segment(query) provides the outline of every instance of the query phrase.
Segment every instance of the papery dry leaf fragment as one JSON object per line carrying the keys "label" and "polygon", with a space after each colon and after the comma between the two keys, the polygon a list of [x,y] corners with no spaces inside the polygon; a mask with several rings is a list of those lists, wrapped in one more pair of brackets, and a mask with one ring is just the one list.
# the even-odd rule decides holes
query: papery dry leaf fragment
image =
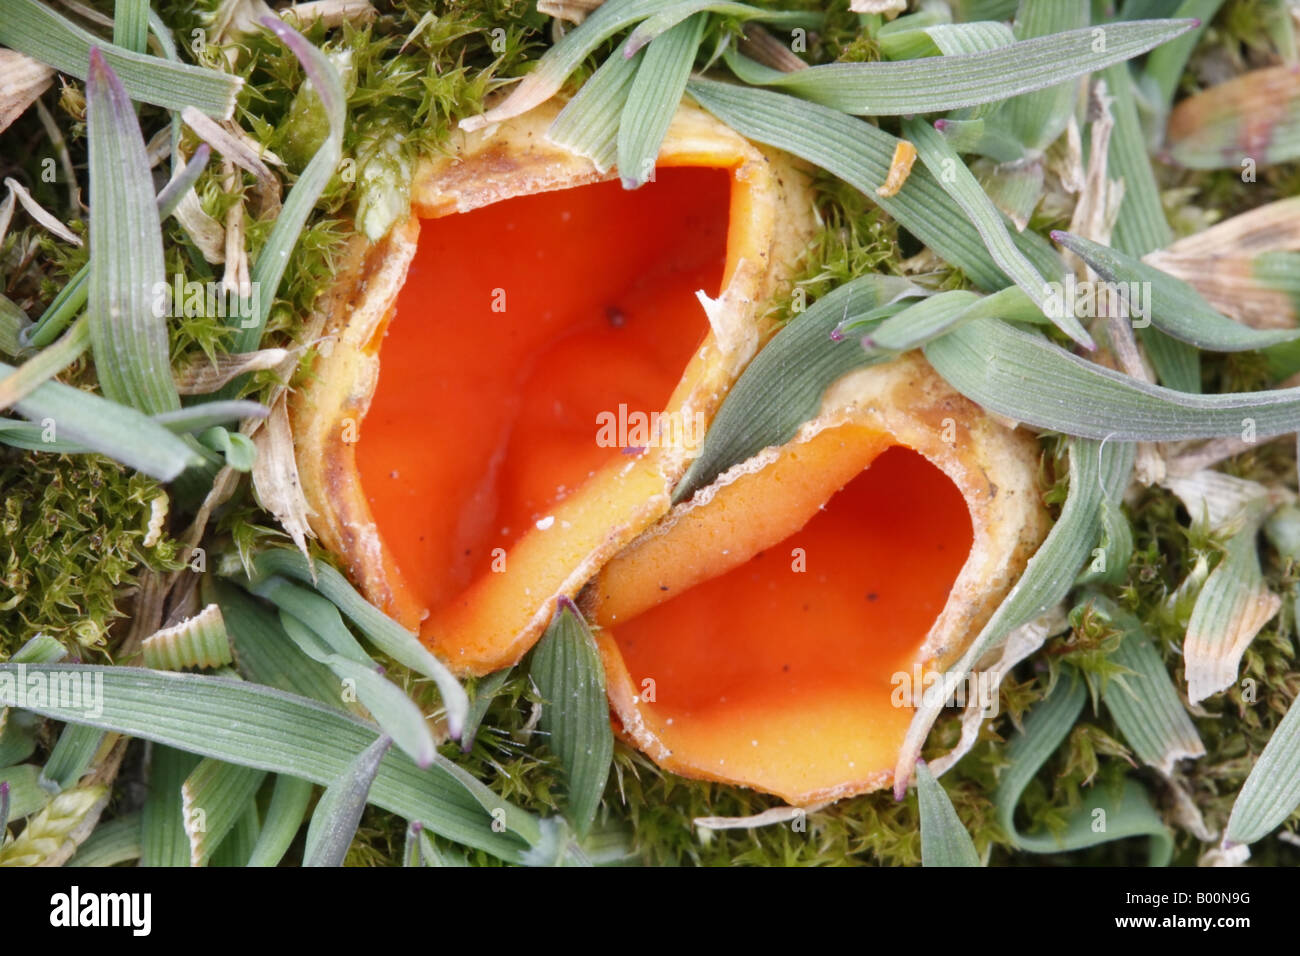
{"label": "papery dry leaf fragment", "polygon": [[11,177],[5,177],[4,184],[9,192],[0,208],[0,241],[4,238],[12,218],[15,199],[27,213],[43,227],[57,237],[77,247],[83,246],[83,241],[58,219],[48,212],[33,199],[26,188]]}
{"label": "papery dry leaf fragment", "polygon": [[286,396],[282,394],[273,404],[268,418],[252,438],[257,452],[252,472],[253,484],[259,501],[281,524],[302,553],[308,556],[307,539],[316,537],[308,520],[313,511],[304,496],[294,452],[294,439],[286,407]]}
{"label": "papery dry leaf fragment", "polygon": [[25,55],[9,49],[0,49],[0,133],[18,118],[51,85],[55,70]]}
{"label": "papery dry leaf fragment", "polygon": [[213,361],[201,355],[178,368],[173,375],[179,395],[211,394],[242,375],[250,372],[268,370],[280,366],[292,353],[287,349],[271,348],[251,352],[219,355]]}
{"label": "papery dry leaf fragment", "polygon": [[889,19],[907,10],[907,0],[850,0],[850,10],[855,13],[874,14],[883,14]]}
{"label": "papery dry leaf fragment", "polygon": [[538,0],[537,5],[538,12],[551,17],[579,24],[591,13],[602,5],[605,0]]}
{"label": "papery dry leaf fragment", "polygon": [[1172,161],[1189,168],[1202,169],[1234,167],[1248,169],[1261,165],[1286,161],[1300,155],[1300,64],[1285,64],[1248,72],[1192,96],[1178,104],[1170,115],[1166,135],[1166,151]]}

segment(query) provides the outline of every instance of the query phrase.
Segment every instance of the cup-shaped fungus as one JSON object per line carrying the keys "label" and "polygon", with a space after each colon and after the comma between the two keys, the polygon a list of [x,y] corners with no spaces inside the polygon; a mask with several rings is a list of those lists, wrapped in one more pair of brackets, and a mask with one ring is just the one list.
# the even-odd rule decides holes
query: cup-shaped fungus
{"label": "cup-shaped fungus", "polygon": [[297,463],[314,530],[371,600],[414,631],[459,673],[484,674],[517,661],[540,636],[560,595],[574,596],[602,565],[671,507],[670,494],[733,380],[773,331],[772,298],[802,253],[813,228],[812,198],[805,174],[779,154],[760,150],[702,111],[683,106],[670,127],[651,183],[629,192],[587,160],[547,141],[546,132],[563,104],[548,103],[514,119],[459,137],[446,155],[420,166],[411,183],[412,215],[376,244],[354,246],[327,306],[329,341],[293,408]]}
{"label": "cup-shaped fungus", "polygon": [[851,372],[831,385],[817,414],[784,445],[767,449],[723,472],[606,564],[579,600],[597,631],[611,702],[625,737],[665,768],[687,776],[739,784],[776,794],[793,804],[811,805],[887,786],[913,710],[937,673],[960,656],[1010,588],[1046,532],[1047,521],[1037,489],[1037,445],[995,421],[941,380],[916,352],[890,362]]}

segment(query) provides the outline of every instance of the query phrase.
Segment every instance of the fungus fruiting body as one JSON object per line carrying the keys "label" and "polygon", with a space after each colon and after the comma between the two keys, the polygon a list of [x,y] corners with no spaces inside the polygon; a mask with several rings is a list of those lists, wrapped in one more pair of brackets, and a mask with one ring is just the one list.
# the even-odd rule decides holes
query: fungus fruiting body
{"label": "fungus fruiting body", "polygon": [[614,708],[626,735],[669,770],[774,792],[794,804],[812,804],[886,786],[918,695],[964,648],[1010,586],[1044,533],[1046,523],[1036,490],[1034,443],[996,424],[945,385],[918,356],[851,373],[830,388],[819,415],[788,442],[735,466],[677,508],[603,568],[583,599],[597,625]]}
{"label": "fungus fruiting body", "polygon": [[736,465],[674,509],[671,497],[734,380],[775,330],[771,298],[801,256],[813,217],[805,177],[789,160],[757,149],[703,113],[683,108],[670,128],[652,183],[634,192],[544,138],[557,107],[546,106],[465,138],[452,155],[421,167],[412,185],[414,215],[342,272],[327,328],[333,343],[297,403],[298,459],[316,530],[367,594],[462,674],[484,674],[517,662],[540,636],[560,599],[576,597],[597,632],[614,714],[626,738],[669,770],[759,788],[803,805],[885,786],[911,713],[911,700],[898,700],[895,677],[943,669],[964,648],[1019,572],[1043,532],[1032,440],[1011,433],[947,387],[918,355],[848,374],[828,389],[819,413],[788,442]]}
{"label": "fungus fruiting body", "polygon": [[541,635],[559,595],[573,596],[605,561],[671,507],[669,495],[732,381],[774,329],[770,298],[799,258],[814,221],[806,176],[780,155],[763,153],[707,115],[683,107],[668,131],[653,183],[625,193],[607,172],[545,140],[558,106],[549,105],[462,139],[458,149],[418,170],[412,185],[413,215],[376,246],[361,250],[341,277],[326,331],[334,336],[295,408],[298,462],[318,533],[372,600],[414,630],[459,672],[482,674],[516,662]]}

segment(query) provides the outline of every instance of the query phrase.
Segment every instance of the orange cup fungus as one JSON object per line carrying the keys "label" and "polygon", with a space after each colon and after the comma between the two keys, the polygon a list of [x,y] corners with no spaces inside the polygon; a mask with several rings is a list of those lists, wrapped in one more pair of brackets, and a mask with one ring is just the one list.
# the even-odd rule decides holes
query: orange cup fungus
{"label": "orange cup fungus", "polygon": [[625,737],[667,770],[757,788],[805,806],[886,786],[913,709],[898,704],[898,676],[945,668],[962,653],[1017,577],[1047,528],[1036,488],[1036,447],[950,389],[917,354],[851,373],[830,386],[818,415],[783,446],[765,449],[674,508],[670,497],[734,380],[775,329],[769,307],[813,232],[812,200],[805,176],[788,158],[756,148],[701,111],[683,106],[672,124],[651,183],[635,192],[544,138],[559,103],[463,136],[449,155],[422,166],[412,183],[413,215],[377,244],[356,246],[327,307],[331,343],[293,405],[298,466],[316,532],[370,599],[411,629],[461,674],[484,674],[517,662],[539,638],[561,597],[575,598],[596,630],[614,716]]}
{"label": "orange cup fungus", "polygon": [[847,374],[828,389],[819,414],[783,446],[769,448],[733,467],[674,510],[606,565],[579,601],[597,631],[612,706],[625,735],[663,767],[684,775],[744,785],[779,795],[792,804],[812,805],[887,786],[926,674],[953,664],[1007,592],[1047,530],[1036,484],[1036,443],[999,425],[942,381],[918,354]]}
{"label": "orange cup fungus", "polygon": [[670,508],[670,494],[732,382],[775,328],[770,299],[802,253],[815,225],[807,176],[781,155],[763,152],[699,109],[680,108],[659,154],[654,181],[635,191],[621,190],[615,176],[545,139],[562,103],[548,103],[514,119],[460,137],[449,155],[426,163],[413,177],[411,217],[376,245],[357,247],[327,306],[331,347],[318,357],[311,382],[296,396],[293,412],[298,467],[314,530],[372,602],[412,629],[458,673],[483,674],[516,662],[539,639],[561,594],[573,597],[602,564]]}

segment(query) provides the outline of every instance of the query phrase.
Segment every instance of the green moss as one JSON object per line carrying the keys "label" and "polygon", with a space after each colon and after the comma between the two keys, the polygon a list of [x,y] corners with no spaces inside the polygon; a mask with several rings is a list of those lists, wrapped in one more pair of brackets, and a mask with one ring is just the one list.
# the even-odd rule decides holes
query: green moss
{"label": "green moss", "polygon": [[171,570],[177,567],[175,542],[165,535],[155,544],[145,546],[152,511],[151,504],[165,492],[156,482],[97,456],[59,456],[0,450],[0,635],[0,659],[4,659],[39,632],[58,638],[74,657],[102,660],[110,656],[114,624],[127,616],[123,608],[132,589],[146,570]]}

